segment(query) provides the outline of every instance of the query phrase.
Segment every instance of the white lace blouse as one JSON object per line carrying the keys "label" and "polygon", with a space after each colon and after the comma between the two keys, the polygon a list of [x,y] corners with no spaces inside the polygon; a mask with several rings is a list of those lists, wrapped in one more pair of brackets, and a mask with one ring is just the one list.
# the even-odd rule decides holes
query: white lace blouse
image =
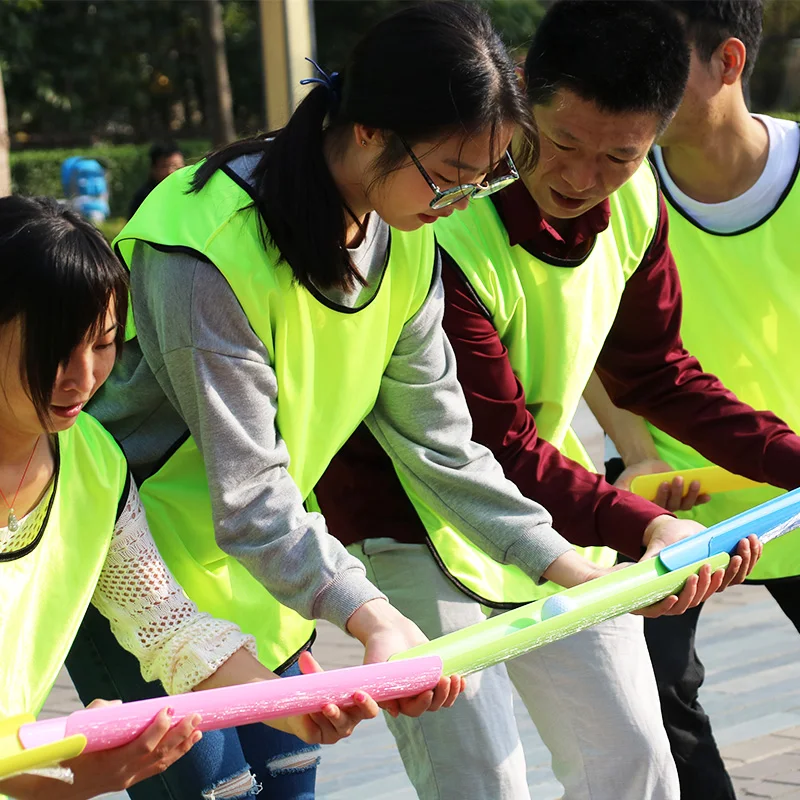
{"label": "white lace blouse", "polygon": [[[109,619],[114,634],[123,647],[135,655],[140,662],[142,674],[146,680],[160,679],[169,695],[188,691],[215,672],[233,653],[244,647],[256,656],[255,638],[245,634],[233,623],[217,619],[200,611],[185,594],[162,560],[151,534],[136,486],[132,482],[126,504],[115,526],[108,553],[92,601],[101,613]],[[44,521],[53,487],[52,483],[40,502],[20,522],[19,528],[14,533],[0,526],[0,553],[20,549],[35,539]]]}

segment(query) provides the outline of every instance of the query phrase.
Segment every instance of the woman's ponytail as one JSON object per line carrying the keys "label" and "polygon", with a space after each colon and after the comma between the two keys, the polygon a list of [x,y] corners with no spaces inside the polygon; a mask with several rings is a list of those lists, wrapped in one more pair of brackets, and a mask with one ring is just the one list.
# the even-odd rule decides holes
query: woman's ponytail
{"label": "woman's ponytail", "polygon": [[[399,137],[410,145],[436,141],[460,131],[465,137],[484,130],[492,137],[506,123],[515,124],[529,141],[535,140],[531,110],[517,82],[514,66],[486,13],[476,4],[439,1],[410,6],[377,23],[352,50],[341,76],[322,74],[306,81],[319,83],[300,104],[285,128],[272,134],[234,144],[211,156],[196,172],[193,188],[200,191],[214,171],[239,155],[263,153],[255,170],[255,205],[264,220],[264,242],[274,245],[299,282],[307,286],[349,288],[362,279],[352,265],[346,246],[346,230],[353,219],[327,166],[324,145],[328,136],[346,140],[356,122],[385,133],[387,145],[373,166],[381,177],[400,167],[407,156]],[[330,140],[328,150],[335,155],[338,141]]]}

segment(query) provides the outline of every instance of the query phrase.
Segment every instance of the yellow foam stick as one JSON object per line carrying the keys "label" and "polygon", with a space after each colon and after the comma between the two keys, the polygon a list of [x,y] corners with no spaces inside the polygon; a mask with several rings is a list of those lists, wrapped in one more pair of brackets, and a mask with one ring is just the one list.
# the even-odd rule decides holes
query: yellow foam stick
{"label": "yellow foam stick", "polygon": [[700,494],[712,494],[748,488],[761,485],[760,483],[730,472],[718,466],[708,466],[699,468],[679,470],[669,472],[641,475],[634,478],[630,488],[632,492],[649,500],[654,500],[661,484],[665,482],[671,483],[675,477],[682,477],[684,481],[684,495],[688,492],[688,488],[693,481],[700,481]]}
{"label": "yellow foam stick", "polygon": [[56,765],[63,761],[76,757],[83,751],[87,740],[83,735],[74,735],[43,746],[27,749],[23,748],[18,737],[18,732],[21,726],[36,721],[30,713],[0,719],[0,780],[33,769],[37,769]]}

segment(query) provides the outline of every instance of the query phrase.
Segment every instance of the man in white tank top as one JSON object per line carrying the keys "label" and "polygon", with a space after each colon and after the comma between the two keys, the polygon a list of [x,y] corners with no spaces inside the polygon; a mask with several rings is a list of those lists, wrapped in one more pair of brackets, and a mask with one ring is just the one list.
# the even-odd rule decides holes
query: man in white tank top
{"label": "man in white tank top", "polygon": [[[752,73],[761,35],[762,0],[667,0],[685,22],[692,49],[692,67],[682,105],[651,155],[669,205],[671,244],[682,278],[685,305],[682,333],[686,338],[694,284],[684,279],[677,231],[686,221],[709,236],[702,239],[706,254],[730,245],[731,239],[761,229],[766,240],[784,234],[770,221],[795,188],[800,162],[800,127],[794,122],[748,112],[742,87]],[[709,720],[696,698],[705,673],[693,646],[700,607],[680,617],[645,621],[646,636],[659,686],[664,721],[678,768],[682,800],[735,800],[734,790],[716,745]],[[607,479],[627,488],[635,475],[673,470],[659,451],[644,420],[612,406],[599,381],[593,376],[585,396],[606,433]],[[792,622],[800,631],[800,579],[790,577],[764,583]],[[663,485],[655,502],[675,512],[706,501],[696,484],[686,488],[676,479],[672,486]],[[686,343],[706,369],[719,375],[742,399],[755,405],[723,370],[723,365],[701,354],[691,340]],[[766,271],[797,270],[797,266],[775,258],[771,248],[771,256],[751,265],[753,281],[764,280]],[[714,326],[717,308],[724,303],[723,292],[708,291],[695,301],[707,304],[709,325]],[[771,410],[791,424],[791,409],[770,406]],[[760,331],[757,319],[749,336],[770,336],[766,326]],[[707,262],[716,270],[724,269],[724,258]],[[774,370],[785,369],[785,364],[774,363]],[[700,519],[705,525],[716,520]]]}

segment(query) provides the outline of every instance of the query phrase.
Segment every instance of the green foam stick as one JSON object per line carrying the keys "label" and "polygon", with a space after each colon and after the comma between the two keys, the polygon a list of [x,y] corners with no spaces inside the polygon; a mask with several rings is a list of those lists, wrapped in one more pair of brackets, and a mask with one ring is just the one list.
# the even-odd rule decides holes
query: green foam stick
{"label": "green foam stick", "polygon": [[726,567],[730,559],[729,554],[723,553],[669,573],[657,558],[638,563],[460,630],[393,656],[390,660],[436,655],[443,660],[443,674],[470,674],[583,630],[613,617],[651,605],[672,594],[678,594],[687,579],[698,572],[706,563],[714,570]]}

